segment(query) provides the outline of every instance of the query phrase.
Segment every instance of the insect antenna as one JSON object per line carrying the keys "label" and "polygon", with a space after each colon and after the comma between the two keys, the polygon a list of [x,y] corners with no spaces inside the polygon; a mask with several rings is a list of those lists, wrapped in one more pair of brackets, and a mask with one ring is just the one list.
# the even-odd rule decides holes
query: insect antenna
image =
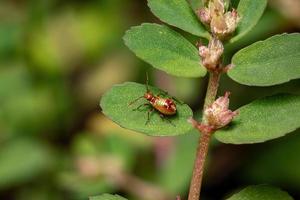
{"label": "insect antenna", "polygon": [[132,105],[133,104],[139,100],[140,99],[144,97],[145,96],[141,96],[137,98],[128,104],[128,106]]}
{"label": "insect antenna", "polygon": [[[146,93],[150,92],[148,84],[149,82],[148,72],[146,72]],[[144,98],[144,94],[143,96],[141,96],[137,98],[128,104],[129,106],[133,104],[139,100],[139,99]]]}
{"label": "insect antenna", "polygon": [[149,79],[148,72],[146,72],[146,92],[148,93],[150,91],[149,88]]}

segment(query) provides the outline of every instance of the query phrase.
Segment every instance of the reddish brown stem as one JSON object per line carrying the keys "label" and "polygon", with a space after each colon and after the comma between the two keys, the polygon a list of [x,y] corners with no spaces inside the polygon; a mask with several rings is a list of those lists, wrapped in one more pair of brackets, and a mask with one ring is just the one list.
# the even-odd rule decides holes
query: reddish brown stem
{"label": "reddish brown stem", "polygon": [[188,200],[199,200],[200,196],[200,187],[201,189],[203,175],[204,167],[205,162],[208,151],[209,144],[211,136],[211,134],[209,133],[205,133],[204,135],[203,133],[199,141],[199,145],[197,151],[195,163],[192,178],[189,194]]}
{"label": "reddish brown stem", "polygon": [[[193,173],[190,187],[188,200],[199,200],[200,198],[200,194],[203,176],[204,167],[205,165],[205,161],[207,156],[209,144],[211,136],[212,135],[214,130],[208,128],[206,129],[201,126],[205,126],[205,124],[202,125],[198,126],[193,125],[200,131],[201,135],[197,150]],[[214,101],[216,97],[219,84],[220,74],[221,73],[215,72],[210,72],[208,87],[206,94],[205,100],[204,109],[211,105]]]}
{"label": "reddish brown stem", "polygon": [[214,101],[216,97],[219,85],[219,82],[221,73],[217,72],[210,72],[209,80],[208,85],[208,86],[205,99],[204,108],[204,109],[211,105]]}

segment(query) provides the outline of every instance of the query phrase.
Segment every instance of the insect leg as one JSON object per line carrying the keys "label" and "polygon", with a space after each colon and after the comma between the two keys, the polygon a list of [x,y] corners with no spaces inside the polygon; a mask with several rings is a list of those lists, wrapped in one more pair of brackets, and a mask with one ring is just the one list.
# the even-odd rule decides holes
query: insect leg
{"label": "insect leg", "polygon": [[148,103],[144,103],[146,104],[142,104],[138,106],[138,107],[133,109],[133,111],[139,110],[141,107],[145,106],[149,106],[151,104]]}
{"label": "insect leg", "polygon": [[137,98],[128,104],[128,106],[130,106],[145,96],[141,96]]}
{"label": "insect leg", "polygon": [[165,120],[171,124],[171,125],[175,127],[177,126],[173,123],[172,122],[172,121],[168,119],[165,115],[161,114],[160,115],[161,119],[164,121]]}
{"label": "insect leg", "polygon": [[150,119],[150,115],[154,110],[154,108],[152,108],[148,110],[147,115],[147,120],[145,124],[146,125],[149,123]]}

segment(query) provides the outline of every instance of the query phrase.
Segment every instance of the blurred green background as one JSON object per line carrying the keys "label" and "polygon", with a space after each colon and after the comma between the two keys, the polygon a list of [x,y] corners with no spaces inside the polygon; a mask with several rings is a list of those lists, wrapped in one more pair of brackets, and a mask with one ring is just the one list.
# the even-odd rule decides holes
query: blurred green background
{"label": "blurred green background", "polygon": [[[164,89],[188,103],[195,110],[201,110],[207,79],[184,79],[169,76],[162,72],[153,69],[147,64],[136,58],[123,44],[122,36],[129,27],[144,22],[161,22],[149,12],[146,0],[2,0],[0,4],[0,199],[38,200],[86,199],[90,196],[107,192],[120,194],[132,200],[172,200],[178,194],[187,195],[198,135],[194,132],[189,135],[169,138],[151,138],[122,129],[104,117],[100,112],[99,101],[102,94],[114,84],[129,81],[145,82],[145,72],[149,71],[151,83]],[[203,199],[208,200],[222,199],[236,190],[251,184],[269,183],[280,187],[289,192],[296,199],[300,199],[300,130],[281,138],[257,145],[224,145],[213,140],[207,166],[203,190]],[[239,49],[258,40],[283,32],[300,32],[300,0],[271,0],[265,14],[257,26],[235,47],[227,46],[225,60],[229,60],[231,55]],[[259,97],[284,92],[300,94],[300,81],[296,80],[279,86],[262,88],[242,86],[223,76],[219,95],[228,90],[232,92],[231,108],[235,109]],[[197,38],[186,35],[194,43]]]}

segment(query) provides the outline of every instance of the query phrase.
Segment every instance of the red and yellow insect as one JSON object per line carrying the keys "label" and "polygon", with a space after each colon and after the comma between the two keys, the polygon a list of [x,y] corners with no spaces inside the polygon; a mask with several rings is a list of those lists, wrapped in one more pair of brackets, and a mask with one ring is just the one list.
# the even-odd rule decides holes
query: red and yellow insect
{"label": "red and yellow insect", "polygon": [[[164,119],[165,116],[171,116],[176,115],[177,111],[176,105],[173,99],[175,98],[164,98],[159,95],[165,95],[168,93],[161,93],[157,95],[155,95],[149,90],[148,83],[148,74],[147,77],[146,91],[144,95],[139,97],[128,104],[131,105],[137,101],[142,98],[144,98],[149,102],[144,104],[143,104],[134,109],[134,110],[138,110],[140,107],[145,106],[150,106],[150,108],[148,111],[148,118],[146,122],[146,125],[150,120],[150,115],[155,109],[159,113],[161,118]],[[175,124],[173,124],[167,119],[173,126]]]}

